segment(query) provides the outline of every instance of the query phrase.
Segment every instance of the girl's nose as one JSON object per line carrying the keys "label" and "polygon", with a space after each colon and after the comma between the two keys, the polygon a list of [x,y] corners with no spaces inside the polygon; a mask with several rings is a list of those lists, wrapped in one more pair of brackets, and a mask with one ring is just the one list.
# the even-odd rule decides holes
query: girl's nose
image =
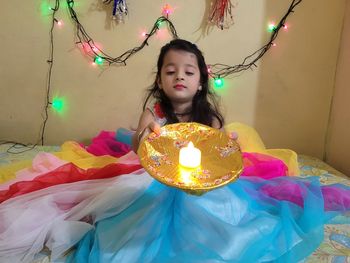
{"label": "girl's nose", "polygon": [[183,77],[178,75],[176,78],[176,80],[184,80],[184,78]]}

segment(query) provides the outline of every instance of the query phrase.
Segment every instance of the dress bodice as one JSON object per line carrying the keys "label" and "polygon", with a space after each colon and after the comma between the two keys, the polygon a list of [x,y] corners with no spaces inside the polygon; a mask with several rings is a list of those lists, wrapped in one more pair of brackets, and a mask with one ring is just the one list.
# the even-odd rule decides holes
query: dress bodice
{"label": "dress bodice", "polygon": [[152,113],[154,117],[156,122],[161,126],[164,126],[166,124],[167,120],[161,108],[161,106],[159,102],[154,102],[154,103],[148,106],[147,109]]}

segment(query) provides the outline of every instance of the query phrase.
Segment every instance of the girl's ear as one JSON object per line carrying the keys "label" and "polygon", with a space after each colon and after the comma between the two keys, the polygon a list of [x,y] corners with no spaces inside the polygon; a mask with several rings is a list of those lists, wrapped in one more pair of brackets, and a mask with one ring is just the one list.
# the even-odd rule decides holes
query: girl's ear
{"label": "girl's ear", "polygon": [[202,90],[202,86],[201,82],[198,83],[199,87],[198,85],[198,91],[201,91]]}
{"label": "girl's ear", "polygon": [[162,89],[161,84],[161,82],[160,77],[157,77],[157,84],[160,89]]}

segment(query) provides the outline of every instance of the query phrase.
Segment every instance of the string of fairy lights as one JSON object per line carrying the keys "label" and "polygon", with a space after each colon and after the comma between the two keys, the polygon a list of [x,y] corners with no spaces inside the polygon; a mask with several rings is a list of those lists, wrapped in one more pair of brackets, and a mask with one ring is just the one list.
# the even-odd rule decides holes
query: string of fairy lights
{"label": "string of fairy lights", "polygon": [[[116,57],[109,55],[96,45],[95,42],[80,22],[74,6],[74,0],[66,0],[68,10],[76,29],[76,44],[81,47],[85,55],[89,57],[93,65],[106,66],[110,66],[114,64],[125,66],[127,65],[127,60],[147,46],[149,39],[157,33],[161,26],[166,25],[173,38],[178,38],[175,26],[168,17],[173,11],[170,5],[166,4],[162,10],[162,16],[156,19],[151,29],[148,33],[144,32],[142,34],[144,38],[141,44],[135,47],[129,49]],[[218,63],[207,65],[209,76],[213,79],[214,87],[219,88],[223,87],[224,83],[224,78],[252,68],[257,67],[256,62],[265,55],[268,50],[276,45],[275,41],[281,29],[286,30],[288,27],[286,21],[289,15],[294,12],[295,7],[300,4],[303,0],[292,0],[291,4],[286,12],[277,24],[272,23],[268,25],[268,30],[271,34],[269,41],[262,47],[251,54],[245,57],[241,63],[236,65],[229,65]],[[0,143],[14,143],[29,148],[20,152],[32,149],[39,144],[44,145],[45,132],[49,114],[49,107],[59,112],[64,106],[64,101],[59,98],[54,98],[50,101],[51,95],[51,79],[54,62],[54,29],[55,25],[61,26],[63,21],[56,18],[56,14],[60,7],[60,0],[55,0],[55,5],[50,7],[52,20],[50,31],[50,50],[49,57],[47,61],[49,65],[46,92],[46,102],[44,108],[44,112],[43,121],[40,133],[40,138],[37,143],[30,145],[8,141]],[[128,12],[125,0],[114,0],[113,5],[113,18],[119,22]],[[220,17],[215,17],[215,23],[223,30],[224,16],[228,15],[232,21],[232,15],[231,10],[234,7],[229,0],[222,0],[228,10],[217,9],[223,15]],[[113,0],[103,0],[103,4],[110,4]],[[213,11],[210,15],[209,22],[213,22]],[[16,151],[11,153],[18,153],[17,149]],[[218,0],[214,3],[217,5]],[[14,147],[13,145],[8,151]]]}
{"label": "string of fairy lights", "polygon": [[240,64],[232,66],[218,63],[211,65],[209,65],[210,75],[214,78],[217,83],[221,83],[223,78],[228,76],[234,74],[250,69],[253,67],[257,67],[256,62],[272,47],[276,46],[275,39],[277,38],[278,34],[281,29],[287,30],[288,28],[286,22],[287,18],[290,14],[294,12],[295,7],[303,1],[301,0],[293,0],[290,5],[286,13],[277,24],[271,23],[268,26],[268,31],[271,32],[271,36],[268,42],[262,47],[254,52],[250,55],[245,58]]}

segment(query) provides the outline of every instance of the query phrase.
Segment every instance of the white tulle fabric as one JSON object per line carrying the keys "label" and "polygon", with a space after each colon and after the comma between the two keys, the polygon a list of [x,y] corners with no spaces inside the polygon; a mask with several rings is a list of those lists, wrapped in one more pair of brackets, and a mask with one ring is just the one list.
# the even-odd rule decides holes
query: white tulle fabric
{"label": "white tulle fabric", "polygon": [[0,204],[0,263],[31,262],[34,258],[45,246],[51,250],[51,259],[56,259],[63,253],[82,238],[86,232],[90,230],[94,222],[115,214],[124,209],[131,203],[143,194],[153,180],[143,169],[128,175],[121,175],[113,178],[83,181],[67,184],[57,185],[10,199]]}

